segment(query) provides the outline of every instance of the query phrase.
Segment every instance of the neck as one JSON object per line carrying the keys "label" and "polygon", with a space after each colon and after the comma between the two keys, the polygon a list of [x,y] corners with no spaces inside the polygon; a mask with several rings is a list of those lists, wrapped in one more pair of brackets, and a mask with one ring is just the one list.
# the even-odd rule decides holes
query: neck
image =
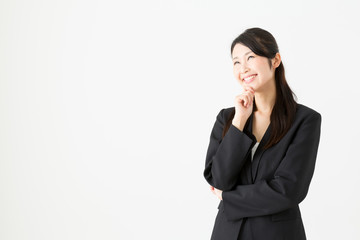
{"label": "neck", "polygon": [[262,114],[271,114],[273,107],[275,104],[276,97],[276,93],[275,78],[273,82],[272,80],[270,85],[269,83],[267,87],[266,86],[266,91],[255,91],[255,101],[256,107],[258,112]]}

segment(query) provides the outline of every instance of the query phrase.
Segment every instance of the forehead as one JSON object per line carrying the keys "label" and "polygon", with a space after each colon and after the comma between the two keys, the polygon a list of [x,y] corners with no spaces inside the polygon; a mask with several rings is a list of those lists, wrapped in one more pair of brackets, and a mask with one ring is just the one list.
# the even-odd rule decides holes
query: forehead
{"label": "forehead", "polygon": [[232,54],[233,58],[240,58],[244,56],[244,55],[250,53],[248,52],[252,53],[252,51],[247,47],[241,44],[236,44],[234,47]]}

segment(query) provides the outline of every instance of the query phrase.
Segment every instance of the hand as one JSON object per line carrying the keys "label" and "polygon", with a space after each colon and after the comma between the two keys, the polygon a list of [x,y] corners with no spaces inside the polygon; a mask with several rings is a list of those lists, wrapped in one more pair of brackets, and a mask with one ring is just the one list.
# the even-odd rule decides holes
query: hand
{"label": "hand", "polygon": [[248,88],[245,88],[243,93],[235,97],[235,114],[232,122],[235,126],[241,130],[243,130],[245,123],[251,114],[253,109],[253,103],[255,91],[250,87],[246,87]]}
{"label": "hand", "polygon": [[222,197],[222,192],[224,191],[215,188],[212,186],[210,186],[210,189],[213,193],[215,195],[221,200],[223,200]]}

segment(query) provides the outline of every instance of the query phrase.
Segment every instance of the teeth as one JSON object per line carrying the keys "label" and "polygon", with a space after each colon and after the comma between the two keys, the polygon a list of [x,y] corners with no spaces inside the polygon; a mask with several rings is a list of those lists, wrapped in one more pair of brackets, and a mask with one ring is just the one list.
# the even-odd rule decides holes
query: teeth
{"label": "teeth", "polygon": [[245,82],[246,81],[250,80],[256,76],[257,75],[254,75],[247,78],[244,78]]}

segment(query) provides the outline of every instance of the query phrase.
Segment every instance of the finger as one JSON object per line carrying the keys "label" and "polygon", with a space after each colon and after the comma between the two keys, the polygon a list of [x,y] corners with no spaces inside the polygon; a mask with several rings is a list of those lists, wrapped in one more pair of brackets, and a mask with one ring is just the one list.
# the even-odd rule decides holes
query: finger
{"label": "finger", "polygon": [[217,197],[220,199],[220,196],[222,191],[218,189],[214,189],[217,191],[215,192]]}
{"label": "finger", "polygon": [[244,89],[245,91],[249,91],[253,93],[254,95],[255,92],[253,88],[251,87],[245,87]]}
{"label": "finger", "polygon": [[248,100],[247,93],[245,92],[243,93],[242,93],[240,97],[244,102],[246,104]]}
{"label": "finger", "polygon": [[243,106],[247,107],[249,103],[250,99],[250,98],[247,94],[244,96],[246,100],[245,103],[245,105]]}
{"label": "finger", "polygon": [[250,96],[249,99],[250,97],[247,107],[251,107],[253,103],[253,97]]}
{"label": "finger", "polygon": [[243,100],[243,96],[241,95],[239,95],[235,97],[235,102],[241,104]]}
{"label": "finger", "polygon": [[246,93],[245,91],[246,95],[250,97],[251,99],[254,98],[255,94],[254,93],[250,91],[246,91]]}
{"label": "finger", "polygon": [[246,99],[245,98],[243,95],[239,95],[236,100],[237,104],[238,102],[239,104],[244,106],[245,104]]}
{"label": "finger", "polygon": [[246,104],[247,101],[245,96],[243,96],[242,99],[242,104],[245,108]]}
{"label": "finger", "polygon": [[250,97],[253,98],[254,96],[254,92],[250,90],[248,91],[246,91],[245,94]]}
{"label": "finger", "polygon": [[254,99],[254,95],[252,93],[248,92],[246,94],[247,98],[247,102],[250,104],[253,100]]}
{"label": "finger", "polygon": [[244,91],[246,92],[242,93],[248,96],[253,96],[254,95],[252,91]]}

